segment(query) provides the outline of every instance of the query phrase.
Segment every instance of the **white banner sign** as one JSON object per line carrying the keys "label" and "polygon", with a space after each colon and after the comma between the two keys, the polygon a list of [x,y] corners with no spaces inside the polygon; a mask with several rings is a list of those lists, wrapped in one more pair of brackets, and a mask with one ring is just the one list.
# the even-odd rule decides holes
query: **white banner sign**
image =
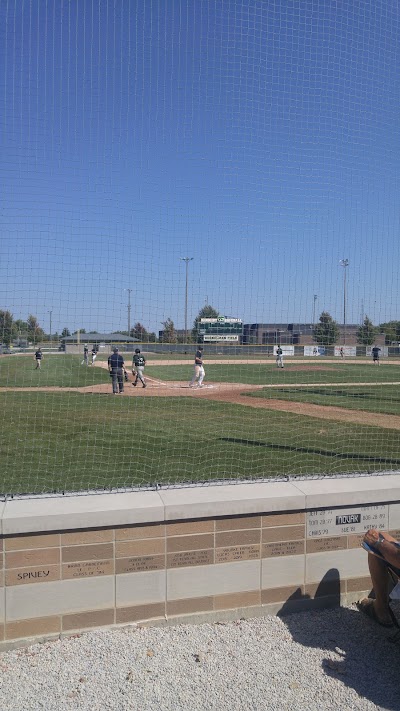
{"label": "white banner sign", "polygon": [[237,335],[217,335],[219,334],[212,335],[208,334],[203,336],[203,341],[206,342],[238,342],[239,340],[239,336]]}
{"label": "white banner sign", "polygon": [[317,346],[304,346],[304,356],[313,357],[317,357],[325,354],[325,347]]}
{"label": "white banner sign", "polygon": [[356,355],[356,346],[335,346],[334,349],[334,355],[337,357],[355,357]]}
{"label": "white banner sign", "polygon": [[[290,345],[282,345],[281,348],[283,352],[283,356],[294,356],[294,346]],[[276,355],[277,349],[279,346],[275,345],[273,351],[274,355]]]}

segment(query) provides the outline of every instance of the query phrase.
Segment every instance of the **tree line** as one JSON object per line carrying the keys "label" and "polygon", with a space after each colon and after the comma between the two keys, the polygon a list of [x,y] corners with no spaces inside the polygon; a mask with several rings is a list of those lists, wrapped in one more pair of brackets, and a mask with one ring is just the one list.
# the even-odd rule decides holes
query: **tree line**
{"label": "tree line", "polygon": [[[0,343],[8,347],[12,341],[28,341],[35,344],[51,339],[57,341],[64,337],[70,336],[71,332],[66,326],[61,333],[46,334],[35,316],[30,314],[26,321],[19,319],[15,319],[9,310],[0,310]],[[212,305],[206,305],[199,312],[194,321],[193,326],[186,339],[185,334],[177,332],[173,320],[169,317],[162,323],[163,327],[162,336],[159,340],[154,332],[149,332],[140,322],[136,323],[130,331],[121,331],[122,334],[135,338],[144,343],[149,343],[158,341],[168,343],[191,342],[196,343],[198,339],[198,333],[199,323],[202,318],[217,318],[221,315]],[[385,333],[385,341],[388,345],[393,342],[400,343],[400,321],[394,320],[375,326],[367,315],[357,331],[357,343],[364,345],[372,345],[378,333]],[[338,342],[340,337],[340,326],[327,311],[323,311],[313,330],[313,336],[316,343],[326,346],[332,345]],[[80,334],[96,334],[96,331],[87,331],[83,328],[79,330]],[[78,329],[71,334],[76,334]]]}

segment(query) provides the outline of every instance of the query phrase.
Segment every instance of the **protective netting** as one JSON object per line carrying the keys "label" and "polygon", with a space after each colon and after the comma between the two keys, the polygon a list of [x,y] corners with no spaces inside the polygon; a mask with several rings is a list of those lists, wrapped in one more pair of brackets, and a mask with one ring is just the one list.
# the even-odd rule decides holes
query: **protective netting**
{"label": "protective netting", "polygon": [[[399,131],[400,23],[398,3],[386,0],[358,0],[351,2],[240,0],[4,0],[0,5],[2,226],[0,264],[0,385],[2,494],[87,490],[217,480],[393,471],[400,465],[400,310],[398,286],[399,243]],[[206,374],[189,387],[199,344]],[[135,388],[131,369],[135,348],[146,361]],[[121,354],[128,372],[127,383],[119,370]]]}

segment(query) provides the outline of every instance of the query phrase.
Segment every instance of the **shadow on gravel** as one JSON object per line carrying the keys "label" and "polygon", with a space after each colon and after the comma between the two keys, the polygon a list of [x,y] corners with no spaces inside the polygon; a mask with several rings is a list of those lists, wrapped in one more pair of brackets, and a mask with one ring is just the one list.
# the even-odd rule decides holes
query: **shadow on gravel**
{"label": "shadow on gravel", "polygon": [[[393,635],[395,630],[387,630],[379,626],[357,610],[340,607],[340,577],[337,569],[330,569],[319,584],[313,599],[308,595],[302,595],[300,588],[289,598],[278,613],[290,632],[294,641],[302,646],[323,649],[330,653],[323,663],[324,672],[357,692],[361,700],[365,699],[388,711],[400,711],[400,688],[399,677],[400,647],[390,643],[389,638]],[[293,613],[294,602],[298,609],[304,605],[304,611]],[[319,601],[324,609],[315,609]],[[400,609],[395,609],[397,616]]]}

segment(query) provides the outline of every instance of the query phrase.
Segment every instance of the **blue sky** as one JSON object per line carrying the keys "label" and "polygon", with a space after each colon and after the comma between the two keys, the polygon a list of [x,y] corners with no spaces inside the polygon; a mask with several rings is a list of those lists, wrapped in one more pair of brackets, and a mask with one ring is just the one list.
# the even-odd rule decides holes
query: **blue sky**
{"label": "blue sky", "polygon": [[127,327],[127,291],[132,288],[132,319],[157,332],[169,316],[180,329],[184,326],[185,266],[179,257],[194,257],[189,267],[189,324],[206,301],[227,316],[241,317],[246,322],[302,322],[311,320],[315,293],[317,314],[326,309],[340,322],[343,315],[343,271],[338,260],[349,258],[347,322],[360,322],[362,310],[376,323],[400,317],[398,285],[399,245],[399,150],[400,14],[397,0],[357,0],[347,3],[324,0],[253,0],[246,2],[227,0],[11,0],[0,5],[1,159],[0,308],[9,308],[17,318],[34,313],[47,331],[51,309],[53,329],[121,330]]}

